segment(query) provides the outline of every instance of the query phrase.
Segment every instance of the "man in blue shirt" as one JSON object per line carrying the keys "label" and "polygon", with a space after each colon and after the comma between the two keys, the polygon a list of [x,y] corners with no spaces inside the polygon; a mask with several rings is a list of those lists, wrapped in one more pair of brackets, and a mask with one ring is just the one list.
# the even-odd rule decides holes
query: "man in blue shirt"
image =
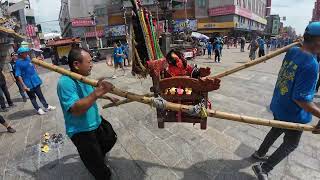
{"label": "man in blue shirt", "polygon": [[208,54],[208,58],[211,59],[212,51],[213,47],[211,43],[212,42],[208,42],[207,46]]}
{"label": "man in blue shirt", "polygon": [[[320,52],[320,22],[316,22],[310,24],[306,29],[304,36],[304,43],[302,47],[292,47],[287,53],[283,61],[282,66],[278,75],[278,79],[276,83],[272,100],[270,107],[276,120],[305,124],[310,122],[312,119],[312,114],[320,119],[320,110],[313,102],[317,80],[318,68],[318,64],[315,55]],[[279,163],[297,148],[303,131],[282,129],[280,128],[272,128],[265,138],[260,147],[252,156],[254,158],[265,162],[253,166],[254,171],[259,180],[264,180],[268,179],[268,173]],[[277,150],[269,157],[265,156],[272,144],[283,134],[284,134],[283,142]],[[317,129],[314,133],[320,130]]]}
{"label": "man in blue shirt", "polygon": [[[109,180],[111,175],[110,169],[104,164],[104,160],[106,153],[110,151],[114,145],[117,139],[117,137],[110,123],[109,123],[100,116],[96,100],[113,89],[113,85],[105,81],[99,81],[96,89],[90,85],[86,84],[67,76],[63,76],[58,80],[57,92],[62,110],[64,115],[66,131],[67,134],[77,148],[81,159],[86,167],[97,180]],[[92,67],[92,59],[90,55],[86,50],[79,48],[74,48],[69,52],[68,61],[71,71],[79,74],[85,77],[90,75]]]}
{"label": "man in blue shirt", "polygon": [[16,62],[18,59],[18,55],[14,52],[12,53],[11,54],[11,60],[9,64],[10,70],[12,76],[15,80],[17,86],[19,90],[19,92],[24,102],[28,101],[27,100],[26,95],[24,91],[24,89],[18,78],[17,76],[16,78]]}
{"label": "man in blue shirt", "polygon": [[216,39],[214,43],[214,47],[215,57],[215,62],[219,62],[220,64],[221,58],[221,47],[222,47],[221,43],[219,39]]}
{"label": "man in blue shirt", "polygon": [[258,39],[259,49],[258,53],[259,57],[265,56],[265,43],[264,39],[262,39],[261,37]]}
{"label": "man in blue shirt", "polygon": [[124,58],[125,56],[123,52],[121,47],[116,43],[114,43],[114,50],[113,54],[114,62],[114,68],[115,66],[114,75],[112,77],[114,80],[117,76],[116,77],[116,72],[118,68],[119,65],[121,69],[122,67],[124,77],[126,75],[124,67]]}
{"label": "man in blue shirt", "polygon": [[[27,94],[28,95],[33,106],[35,108],[39,115],[41,115],[45,114],[45,111],[55,110],[57,108],[56,107],[48,105],[48,104],[45,99],[41,90],[41,86],[42,82],[40,78],[37,73],[35,68],[31,61],[29,54],[30,49],[28,48],[20,47],[17,52],[19,56],[19,58],[16,63],[15,70],[15,74],[18,79],[22,85]],[[36,97],[37,95],[40,101],[43,105],[45,109],[40,108],[37,102]]]}

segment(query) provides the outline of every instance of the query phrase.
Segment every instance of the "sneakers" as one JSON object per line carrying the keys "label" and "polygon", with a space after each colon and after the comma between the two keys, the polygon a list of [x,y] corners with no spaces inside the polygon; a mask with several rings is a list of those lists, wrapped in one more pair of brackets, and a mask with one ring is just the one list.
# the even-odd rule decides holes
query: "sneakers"
{"label": "sneakers", "polygon": [[16,131],[16,130],[9,126],[7,129],[8,132],[11,133],[15,133]]}
{"label": "sneakers", "polygon": [[255,153],[251,155],[252,158],[259,161],[268,161],[266,160],[270,157],[268,156],[260,156],[257,151],[255,152],[253,152]]}
{"label": "sneakers", "polygon": [[53,106],[48,105],[48,108],[45,109],[46,112],[51,111],[57,109],[55,108],[57,107]]}
{"label": "sneakers", "polygon": [[45,111],[43,109],[39,108],[38,111],[37,111],[39,115],[44,115],[45,113]]}
{"label": "sneakers", "polygon": [[259,180],[268,180],[268,173],[267,173],[262,169],[261,164],[256,164],[258,165],[254,165],[252,168],[252,169],[257,177],[258,179]]}
{"label": "sneakers", "polygon": [[27,102],[27,98],[25,96],[23,99],[23,102]]}
{"label": "sneakers", "polygon": [[117,77],[118,76],[114,75],[113,74],[112,79],[116,79]]}

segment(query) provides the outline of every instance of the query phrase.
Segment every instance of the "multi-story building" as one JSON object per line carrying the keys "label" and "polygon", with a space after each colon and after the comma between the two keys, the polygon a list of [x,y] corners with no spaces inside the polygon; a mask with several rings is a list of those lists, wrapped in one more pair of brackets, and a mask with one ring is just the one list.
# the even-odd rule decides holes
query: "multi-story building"
{"label": "multi-story building", "polygon": [[103,43],[105,33],[104,32],[104,27],[108,24],[107,9],[108,0],[93,0],[89,1],[85,0],[61,0],[61,4],[59,18],[59,23],[61,30],[61,35],[64,37],[81,37],[84,43],[88,44],[90,48],[92,47],[103,46],[104,42]]}
{"label": "multi-story building", "polygon": [[316,0],[314,10],[313,8],[313,12],[312,21],[320,21],[320,0]]}
{"label": "multi-story building", "polygon": [[[216,0],[212,1],[200,0],[196,0],[196,16],[198,20],[198,31],[207,34],[215,33],[226,34],[240,35],[249,34],[254,31],[255,32],[262,33],[266,26],[267,22],[266,18],[266,14],[267,0]],[[206,15],[206,7],[208,7],[207,11],[208,13]]]}
{"label": "multi-story building", "polygon": [[[35,27],[35,21],[34,12],[30,5],[30,1],[28,0],[10,0],[8,11],[9,12],[11,16],[15,17],[20,23],[20,28],[21,26],[20,33],[30,36],[30,35],[32,36],[35,35],[35,32],[30,32],[29,28],[28,30],[28,25],[31,25]],[[32,34],[29,33],[33,33],[33,35]]]}
{"label": "multi-story building", "polygon": [[266,34],[273,36],[279,35],[280,33],[281,27],[280,16],[278,15],[271,15],[267,17],[267,24],[266,31],[265,29]]}

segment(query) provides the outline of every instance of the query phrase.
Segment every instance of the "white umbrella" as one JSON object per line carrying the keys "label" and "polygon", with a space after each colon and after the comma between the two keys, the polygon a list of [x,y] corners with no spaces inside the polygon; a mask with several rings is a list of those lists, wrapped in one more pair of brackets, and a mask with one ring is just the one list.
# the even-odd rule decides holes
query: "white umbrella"
{"label": "white umbrella", "polygon": [[199,39],[209,39],[209,37],[203,34],[196,32],[192,32],[191,36],[196,38]]}

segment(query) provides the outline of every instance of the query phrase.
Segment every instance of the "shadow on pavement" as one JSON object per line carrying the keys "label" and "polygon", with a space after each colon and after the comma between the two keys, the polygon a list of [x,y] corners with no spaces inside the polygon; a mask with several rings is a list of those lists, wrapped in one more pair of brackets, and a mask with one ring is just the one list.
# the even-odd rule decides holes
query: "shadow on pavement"
{"label": "shadow on pavement", "polygon": [[34,109],[30,109],[28,110],[24,110],[18,111],[8,115],[7,118],[9,120],[18,120],[23,118],[27,116],[30,117],[38,114],[36,112]]}
{"label": "shadow on pavement", "polygon": [[[252,180],[256,178],[251,175],[239,170],[249,167],[252,163],[245,159],[241,160],[212,159],[194,164],[190,167],[185,169],[172,167],[171,170],[182,172],[183,176],[182,180],[193,180],[197,179],[206,180],[216,179],[235,180]],[[34,172],[20,167],[19,170],[38,180],[46,180],[61,179],[62,177],[65,179],[72,179],[83,180],[94,179],[85,168],[78,155],[79,154],[72,154],[44,165],[38,171]],[[143,169],[155,168],[166,169],[171,168],[165,166],[149,162],[129,160],[124,158],[115,158],[111,157],[109,161],[113,174],[112,180],[139,180],[148,179]],[[166,177],[165,173],[162,177]]]}
{"label": "shadow on pavement", "polygon": [[23,100],[20,96],[20,98],[13,98],[12,100],[14,103],[23,102]]}

